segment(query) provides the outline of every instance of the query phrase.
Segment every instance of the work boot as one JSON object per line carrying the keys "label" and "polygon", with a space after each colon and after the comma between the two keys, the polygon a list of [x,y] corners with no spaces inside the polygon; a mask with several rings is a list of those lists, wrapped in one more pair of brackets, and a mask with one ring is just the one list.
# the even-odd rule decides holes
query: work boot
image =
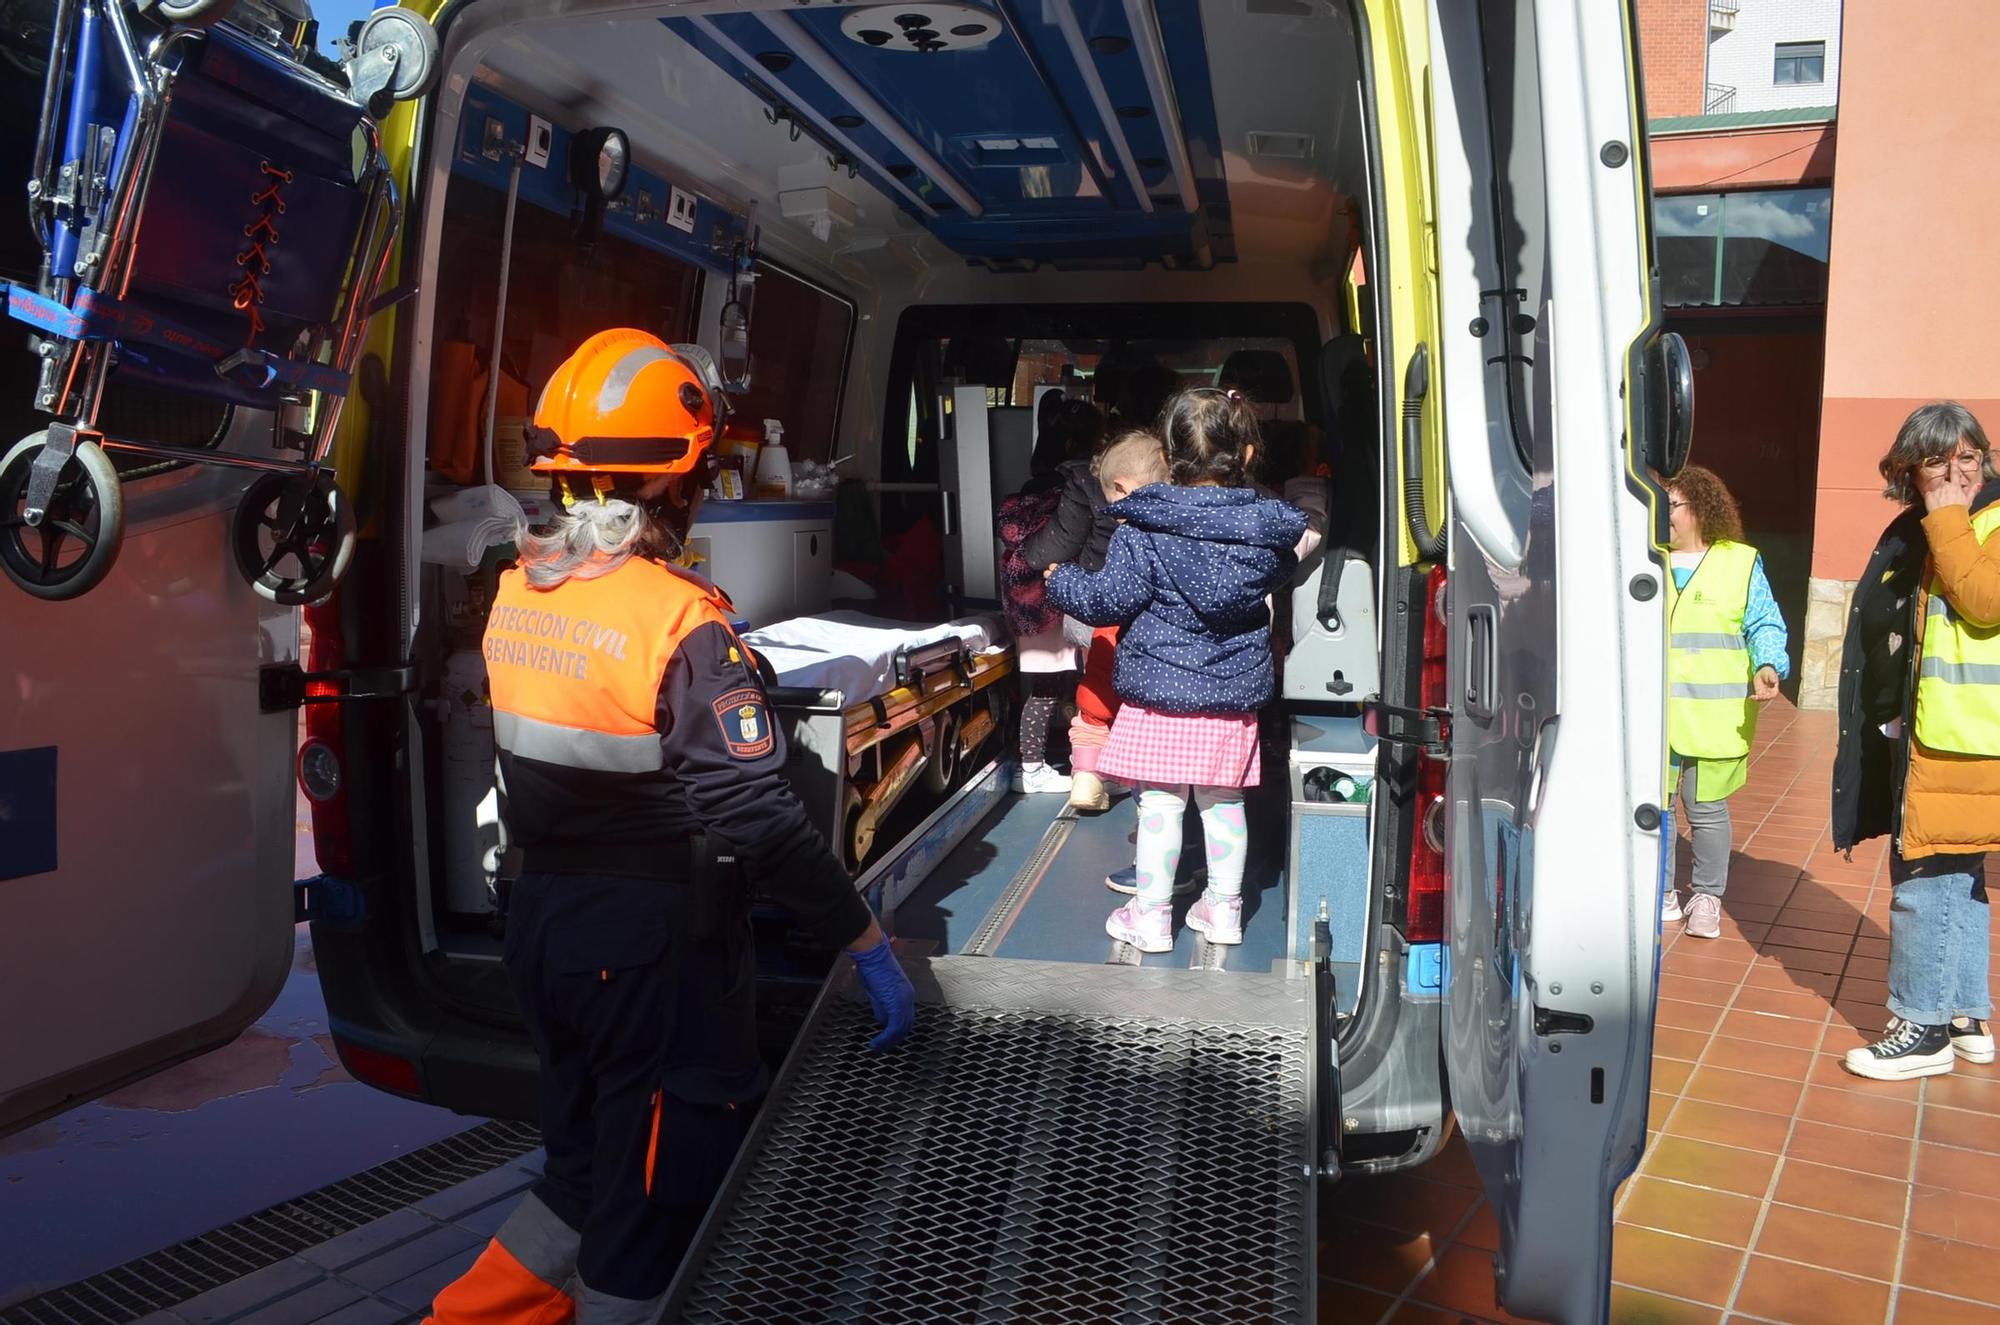
{"label": "work boot", "polygon": [[1242,911],[1241,895],[1227,896],[1211,892],[1207,892],[1190,908],[1187,917],[1188,926],[1205,936],[1209,942],[1219,945],[1237,945],[1243,942]]}
{"label": "work boot", "polygon": [[1071,774],[1069,805],[1080,812],[1099,813],[1109,810],[1111,797],[1103,781],[1093,771],[1077,770]]}
{"label": "work boot", "polygon": [[1686,910],[1685,932],[1690,937],[1702,939],[1715,939],[1720,937],[1721,904],[1719,897],[1712,894],[1697,892],[1691,899]]}
{"label": "work boot", "polygon": [[1111,913],[1106,922],[1106,931],[1112,939],[1128,944],[1144,953],[1164,953],[1173,950],[1172,921],[1172,908],[1170,904],[1148,906],[1136,900]]}
{"label": "work boot", "polygon": [[1886,1034],[1879,1041],[1849,1051],[1842,1062],[1846,1070],[1856,1075],[1872,1079],[1894,1081],[1951,1073],[1953,1067],[1954,1051],[1947,1025],[1926,1026],[1898,1017],[1892,1021]]}

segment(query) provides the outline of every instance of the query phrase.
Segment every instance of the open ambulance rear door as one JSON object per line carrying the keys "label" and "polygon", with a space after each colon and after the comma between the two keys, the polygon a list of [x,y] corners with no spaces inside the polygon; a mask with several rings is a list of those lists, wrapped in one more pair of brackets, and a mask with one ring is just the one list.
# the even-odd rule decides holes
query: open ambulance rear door
{"label": "open ambulance rear door", "polygon": [[1653,339],[1648,194],[1633,18],[1629,6],[1597,0],[1431,0],[1428,6],[1438,315],[1427,406],[1444,429],[1451,512],[1443,532],[1426,515],[1413,536],[1447,541],[1439,627],[1448,632],[1448,792],[1439,808],[1447,862],[1445,1056],[1452,1106],[1500,1219],[1499,1299],[1513,1313],[1568,1323],[1607,1319],[1614,1191],[1637,1163],[1645,1135],[1656,966],[1664,721],[1662,566],[1652,538],[1652,503],[1624,390]]}
{"label": "open ambulance rear door", "polygon": [[127,482],[125,539],[110,577],[83,599],[49,603],[0,585],[0,1001],[0,1131],[6,1133],[232,1039],[268,1008],[287,976],[293,951],[296,708],[260,705],[265,668],[283,668],[297,656],[297,609],[275,605],[246,584],[230,553],[230,520],[246,477],[234,470],[195,466]]}

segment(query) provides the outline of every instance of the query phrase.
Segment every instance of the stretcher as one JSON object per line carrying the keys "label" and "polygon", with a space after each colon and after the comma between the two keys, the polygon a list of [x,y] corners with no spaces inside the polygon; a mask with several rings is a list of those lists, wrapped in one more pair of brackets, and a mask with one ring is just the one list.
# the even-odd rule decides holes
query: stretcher
{"label": "stretcher", "polygon": [[1005,731],[1011,688],[994,684],[1015,672],[1015,654],[1003,623],[992,617],[972,617],[927,627],[842,612],[789,620],[746,634],[743,639],[765,659],[778,680],[770,697],[789,738],[788,777],[819,818],[850,871],[859,875],[879,853],[881,829],[891,814],[918,788],[935,800],[949,795],[978,764],[978,756]]}
{"label": "stretcher", "polygon": [[[353,550],[355,521],[327,463],[333,437],[394,246],[402,211],[375,124],[398,101],[424,95],[437,75],[437,40],[427,21],[408,9],[378,9],[360,31],[340,87],[303,64],[306,21],[286,0],[57,0],[29,193],[31,218],[43,253],[37,281],[4,287],[7,315],[30,326],[41,367],[32,405],[54,419],[0,457],[0,568],[22,590],[45,599],[77,598],[108,575],[123,532],[121,475],[106,452],[136,453],[160,462],[229,466],[259,473],[237,507],[232,542],[239,570],[264,596],[289,605],[315,601],[333,588]],[[109,437],[97,426],[101,403],[127,381],[272,416],[269,453],[175,447],[142,437]]]}

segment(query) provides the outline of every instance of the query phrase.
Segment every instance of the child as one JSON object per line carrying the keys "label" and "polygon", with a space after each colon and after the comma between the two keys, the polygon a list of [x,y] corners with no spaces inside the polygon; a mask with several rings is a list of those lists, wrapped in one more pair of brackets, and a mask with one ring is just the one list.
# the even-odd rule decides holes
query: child
{"label": "child", "polygon": [[1259,438],[1258,422],[1247,402],[1236,392],[1202,387],[1173,397],[1160,418],[1172,483],[1144,487],[1107,508],[1122,523],[1111,539],[1103,571],[1093,575],[1072,564],[1049,569],[1048,599],[1067,613],[1093,626],[1124,625],[1116,651],[1113,683],[1122,702],[1097,770],[1139,787],[1138,893],[1105,922],[1109,935],[1147,953],[1172,949],[1172,889],[1181,844],[1181,821],[1191,787],[1205,834],[1209,885],[1188,913],[1188,925],[1220,945],[1242,942],[1241,890],[1248,843],[1242,791],[1260,780],[1257,712],[1276,694],[1267,597],[1289,579],[1307,519],[1296,507],[1258,494],[1248,479]]}
{"label": "child", "polygon": [[[1141,429],[1120,431],[1096,456],[1063,465],[1065,481],[1059,506],[1047,523],[1021,546],[1026,563],[1037,568],[1074,560],[1090,573],[1101,571],[1111,535],[1118,523],[1106,508],[1142,487],[1168,480],[1165,457],[1157,437]],[[1072,773],[1070,804],[1081,811],[1100,812],[1109,808],[1110,794],[1096,772],[1097,758],[1106,741],[1118,705],[1110,674],[1118,630],[1108,627],[1092,631],[1082,680],[1076,688],[1077,713],[1070,726]]]}
{"label": "child", "polygon": [[1039,563],[1022,557],[1060,506],[1065,463],[1094,450],[1101,435],[1102,418],[1090,402],[1067,400],[1052,393],[1045,397],[1038,425],[1038,439],[1030,461],[1031,477],[1020,493],[1001,505],[997,529],[1002,545],[1003,608],[1015,637],[1018,665],[1027,685],[1018,727],[1019,764],[1013,790],[1027,794],[1068,794],[1072,779],[1047,762],[1047,741],[1059,698],[1073,689],[1078,657],[1078,642],[1060,611],[1046,601]]}

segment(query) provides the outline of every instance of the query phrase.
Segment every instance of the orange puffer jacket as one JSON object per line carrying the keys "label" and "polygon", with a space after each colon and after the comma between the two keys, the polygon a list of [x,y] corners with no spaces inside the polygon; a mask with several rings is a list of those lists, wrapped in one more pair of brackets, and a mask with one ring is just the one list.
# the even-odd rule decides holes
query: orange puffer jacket
{"label": "orange puffer jacket", "polygon": [[[1910,736],[1901,821],[1901,853],[1906,860],[1940,854],[2000,851],[2000,757],[1976,757],[1930,750]],[[1982,546],[1972,527],[1967,506],[1946,507],[1926,515],[1922,523],[1931,557],[1915,607],[1915,638],[1908,652],[1912,689],[1922,651],[1922,633],[1927,622],[1932,571],[1941,582],[1952,610],[1973,623],[2000,622],[2000,536],[1989,537]]]}

